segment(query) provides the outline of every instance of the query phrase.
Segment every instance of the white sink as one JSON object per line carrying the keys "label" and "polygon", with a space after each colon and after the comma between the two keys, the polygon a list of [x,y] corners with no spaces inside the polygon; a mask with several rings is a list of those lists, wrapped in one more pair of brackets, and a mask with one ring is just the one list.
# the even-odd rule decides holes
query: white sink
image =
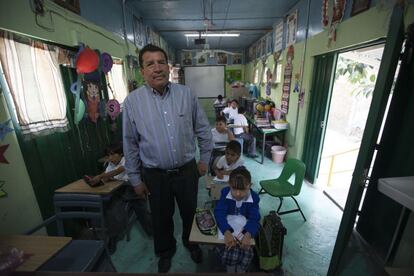
{"label": "white sink", "polygon": [[407,177],[384,178],[378,179],[378,190],[381,192],[412,211],[414,210],[414,176]]}

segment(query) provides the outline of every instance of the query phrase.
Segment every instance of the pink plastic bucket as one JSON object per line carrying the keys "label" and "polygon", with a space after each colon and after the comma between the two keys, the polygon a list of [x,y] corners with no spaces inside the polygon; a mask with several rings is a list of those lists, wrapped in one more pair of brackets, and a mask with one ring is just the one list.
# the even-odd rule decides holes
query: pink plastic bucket
{"label": "pink plastic bucket", "polygon": [[278,164],[283,163],[286,152],[286,149],[282,146],[272,146],[271,148],[272,158],[273,162]]}

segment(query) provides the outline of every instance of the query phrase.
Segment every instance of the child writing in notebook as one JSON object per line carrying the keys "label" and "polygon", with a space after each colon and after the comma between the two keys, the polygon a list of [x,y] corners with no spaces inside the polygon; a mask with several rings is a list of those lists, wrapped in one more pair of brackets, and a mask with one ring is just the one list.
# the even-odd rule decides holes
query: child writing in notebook
{"label": "child writing in notebook", "polygon": [[217,162],[213,165],[215,174],[216,174],[217,178],[222,179],[224,178],[224,175],[230,175],[231,171],[232,171],[238,167],[243,166],[244,163],[242,159],[240,158],[241,154],[241,147],[240,143],[235,140],[231,140],[227,145],[225,151],[225,155],[217,158]]}
{"label": "child writing in notebook", "polygon": [[129,182],[128,176],[124,168],[125,164],[125,159],[123,155],[123,148],[121,143],[116,143],[109,146],[106,150],[107,160],[108,164],[104,172],[93,177],[89,182],[93,185],[95,183],[102,181],[107,181],[112,178],[118,180],[124,181],[124,188],[121,193],[124,201],[129,201],[132,208],[135,211],[137,219],[138,219],[142,227],[148,236],[152,236],[152,226],[151,215],[149,211],[148,211],[146,199],[137,198]]}
{"label": "child writing in notebook", "polygon": [[217,224],[220,231],[224,237],[224,246],[217,247],[216,251],[221,261],[226,267],[227,272],[242,273],[246,271],[254,255],[251,243],[258,232],[260,225],[259,200],[258,194],[251,189],[251,176],[248,170],[244,167],[238,167],[230,173],[229,186],[222,189],[220,199],[217,204],[214,213]]}

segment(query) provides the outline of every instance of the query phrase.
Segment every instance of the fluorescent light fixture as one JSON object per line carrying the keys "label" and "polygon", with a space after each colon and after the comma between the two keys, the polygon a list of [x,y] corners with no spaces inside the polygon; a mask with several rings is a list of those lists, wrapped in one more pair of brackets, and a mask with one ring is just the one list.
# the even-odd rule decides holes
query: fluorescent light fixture
{"label": "fluorescent light fixture", "polygon": [[[206,33],[208,34],[203,33],[202,32],[201,37],[239,37],[240,35],[240,33]],[[198,37],[201,35],[198,33],[188,33],[184,35],[187,37]]]}

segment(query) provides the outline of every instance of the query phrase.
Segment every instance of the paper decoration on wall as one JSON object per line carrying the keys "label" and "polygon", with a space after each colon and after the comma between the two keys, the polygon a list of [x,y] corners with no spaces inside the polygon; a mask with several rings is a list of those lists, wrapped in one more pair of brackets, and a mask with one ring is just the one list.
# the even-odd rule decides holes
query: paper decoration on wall
{"label": "paper decoration on wall", "polygon": [[7,193],[3,188],[5,184],[5,181],[1,180],[0,181],[0,198],[8,196],[7,195]]}
{"label": "paper decoration on wall", "polygon": [[87,104],[87,108],[86,111],[88,115],[88,117],[92,122],[97,123],[100,114],[99,114],[100,92],[99,84],[94,82],[91,82],[87,81],[89,82],[84,82],[84,87]]}
{"label": "paper decoration on wall", "polygon": [[270,69],[268,68],[266,71],[266,89],[265,91],[267,96],[270,96],[271,92],[271,84],[272,74]]}
{"label": "paper decoration on wall", "polygon": [[142,18],[139,18],[134,15],[133,18],[133,24],[134,42],[135,46],[140,49],[144,47],[144,39],[145,41],[144,35],[144,31],[143,22]]}
{"label": "paper decoration on wall", "polygon": [[304,86],[303,88],[302,86],[301,93],[300,91],[298,99],[299,105],[300,106],[298,107],[303,108],[304,104],[305,90]]}
{"label": "paper decoration on wall", "polygon": [[300,73],[296,73],[295,76],[295,83],[294,87],[293,92],[298,93],[299,91],[299,85]]}
{"label": "paper decoration on wall", "polygon": [[[329,38],[328,42],[328,46],[330,46],[331,42],[335,42],[336,40],[336,29],[338,25],[342,20],[344,15],[346,0],[334,0],[332,16],[329,28],[328,37]],[[325,6],[326,4],[326,10],[327,11],[323,10],[323,25],[325,28],[330,23],[324,24],[329,21],[328,14],[328,2],[322,4]]]}
{"label": "paper decoration on wall", "polygon": [[185,66],[191,66],[192,64],[192,52],[183,52],[181,53],[182,59],[182,65]]}
{"label": "paper decoration on wall", "polygon": [[283,42],[283,34],[284,24],[283,19],[282,21],[275,25],[274,32],[274,37],[273,41],[274,47],[273,52],[277,52],[282,50]]}
{"label": "paper decoration on wall", "polygon": [[282,92],[281,109],[284,114],[288,114],[289,105],[289,101],[291,84],[292,70],[293,70],[292,61],[294,57],[294,48],[292,44],[288,49],[287,54],[287,61],[284,72],[284,78]]}
{"label": "paper decoration on wall", "polygon": [[232,57],[232,64],[234,65],[238,64],[242,64],[242,54],[233,54]]}
{"label": "paper decoration on wall", "polygon": [[74,115],[75,123],[76,124],[77,124],[84,118],[85,110],[86,110],[85,105],[83,100],[79,100],[79,106],[77,112],[76,110]]}
{"label": "paper decoration on wall", "polygon": [[277,71],[278,63],[281,53],[279,50],[278,52],[274,52],[273,56],[274,62],[273,68],[272,79],[271,81],[274,83],[276,83],[277,77]]}
{"label": "paper decoration on wall", "polygon": [[90,73],[94,71],[98,68],[99,64],[99,57],[96,52],[88,47],[85,47],[79,54],[76,61],[76,69],[78,74],[84,73],[82,74]]}
{"label": "paper decoration on wall", "polygon": [[223,52],[217,52],[216,55],[216,61],[218,65],[227,65],[227,54]]}
{"label": "paper decoration on wall", "polygon": [[1,145],[0,148],[0,163],[9,164],[8,160],[5,158],[4,154],[7,149],[9,146],[9,144],[5,145]]}
{"label": "paper decoration on wall", "polygon": [[11,119],[8,120],[2,123],[0,123],[0,141],[2,141],[7,134],[15,130],[13,129],[8,126],[11,120]]}
{"label": "paper decoration on wall", "polygon": [[272,53],[273,49],[272,38],[273,40],[273,32],[272,32],[266,35],[266,54],[271,53]]}
{"label": "paper decoration on wall", "polygon": [[287,24],[286,41],[286,45],[287,47],[292,45],[295,44],[296,40],[297,24],[297,10],[296,10],[289,15],[288,14],[287,20]]}
{"label": "paper decoration on wall", "polygon": [[120,106],[119,102],[115,99],[112,99],[107,102],[106,107],[107,114],[112,118],[110,119],[114,121],[119,114],[120,112]]}
{"label": "paper decoration on wall", "polygon": [[113,63],[112,57],[107,53],[106,54],[105,52],[101,54],[101,68],[102,72],[107,73],[112,69]]}
{"label": "paper decoration on wall", "polygon": [[322,25],[324,28],[328,26],[329,22],[328,12],[329,0],[323,0],[322,5]]}

